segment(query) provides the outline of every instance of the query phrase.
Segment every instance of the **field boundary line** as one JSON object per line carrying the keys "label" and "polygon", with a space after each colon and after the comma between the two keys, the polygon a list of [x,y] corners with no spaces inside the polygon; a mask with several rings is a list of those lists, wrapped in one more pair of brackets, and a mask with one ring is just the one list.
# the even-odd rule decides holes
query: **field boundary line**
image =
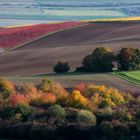
{"label": "field boundary line", "polygon": [[114,72],[110,74],[113,74],[111,75],[118,77],[127,81],[131,83],[135,84],[140,87],[140,80],[138,80],[129,76],[126,75],[120,72]]}
{"label": "field boundary line", "polygon": [[81,25],[80,25],[68,28],[67,28],[60,30],[55,31],[50,33],[48,33],[44,35],[33,39],[24,43],[12,48],[8,49],[7,50],[11,51],[21,47],[25,45],[33,42],[39,39],[49,36],[53,34],[58,33],[62,31],[64,31],[77,28],[80,27],[82,27],[90,24],[91,23],[86,23]]}

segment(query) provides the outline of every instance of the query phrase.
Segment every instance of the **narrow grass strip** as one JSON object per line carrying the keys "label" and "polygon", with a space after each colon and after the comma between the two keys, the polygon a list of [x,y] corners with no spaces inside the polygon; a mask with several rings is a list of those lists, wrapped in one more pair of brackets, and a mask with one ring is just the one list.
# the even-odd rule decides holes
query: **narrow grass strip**
{"label": "narrow grass strip", "polygon": [[137,79],[129,76],[122,72],[115,72],[111,73],[111,74],[117,77],[121,78],[125,80],[127,80],[127,81],[140,86],[140,80]]}

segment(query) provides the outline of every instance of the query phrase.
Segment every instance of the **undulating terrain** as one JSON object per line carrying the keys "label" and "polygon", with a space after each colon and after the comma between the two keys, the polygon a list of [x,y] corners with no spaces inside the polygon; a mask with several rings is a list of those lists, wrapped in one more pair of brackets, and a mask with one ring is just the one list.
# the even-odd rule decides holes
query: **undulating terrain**
{"label": "undulating terrain", "polygon": [[140,39],[140,23],[131,22],[126,23],[90,23],[84,26],[66,30],[55,33],[32,42],[11,51],[6,51],[0,54],[0,75],[4,76],[17,75],[33,74],[40,73],[45,73],[52,72],[53,65],[60,61],[66,61],[71,65],[71,70],[75,70],[75,68],[81,64],[83,57],[89,54],[93,51],[95,47],[108,46],[112,48],[113,50],[118,51],[122,47],[130,46],[131,47],[139,47]]}
{"label": "undulating terrain", "polygon": [[66,140],[94,140],[136,140],[140,139],[140,9],[140,0],[135,0],[131,1],[125,0],[102,0],[46,0],[0,0],[0,93],[0,139],[27,139]]}

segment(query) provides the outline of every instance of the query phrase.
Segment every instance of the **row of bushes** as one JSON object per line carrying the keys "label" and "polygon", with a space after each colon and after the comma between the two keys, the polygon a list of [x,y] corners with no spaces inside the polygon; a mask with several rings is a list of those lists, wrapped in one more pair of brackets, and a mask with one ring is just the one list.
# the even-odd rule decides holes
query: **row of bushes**
{"label": "row of bushes", "polygon": [[18,86],[4,79],[0,79],[0,137],[7,138],[30,138],[65,139],[103,139],[116,139],[120,140],[123,138],[136,138],[139,136],[140,120],[140,113],[139,109],[140,105],[140,96],[132,96],[131,94],[123,93],[113,88],[108,88],[102,85],[86,84],[82,83],[74,86],[72,92],[68,91],[62,87],[59,83],[55,83],[51,81],[47,80],[42,80],[42,82],[36,86],[32,84],[26,84]]}
{"label": "row of bushes", "polygon": [[[76,71],[85,72],[109,72],[113,71],[113,68],[116,67],[117,67],[118,70],[128,71],[131,70],[140,70],[140,49],[132,48],[122,48],[117,55],[113,53],[113,51],[109,48],[105,47],[101,47],[95,49],[92,54],[87,56],[83,59],[82,66],[77,68]],[[68,63],[64,62],[57,62],[59,63],[55,66],[54,67],[54,71],[57,73],[65,73],[69,71],[70,69]]]}
{"label": "row of bushes", "polygon": [[19,104],[31,104],[37,106],[58,103],[66,106],[70,106],[80,108],[86,108],[90,109],[91,107],[93,110],[93,106],[97,106],[98,105],[103,107],[108,106],[114,107],[114,106],[125,103],[125,100],[121,92],[113,88],[106,88],[106,87],[102,85],[100,86],[92,84],[88,85],[89,84],[80,84],[75,86],[73,91],[72,91],[70,95],[59,83],[55,83],[51,81],[47,80],[43,80],[39,85],[35,86],[32,84],[26,84],[22,86],[15,86],[10,82],[3,79],[1,79],[0,82],[0,86],[1,98],[2,100],[7,102],[13,107],[17,106]]}

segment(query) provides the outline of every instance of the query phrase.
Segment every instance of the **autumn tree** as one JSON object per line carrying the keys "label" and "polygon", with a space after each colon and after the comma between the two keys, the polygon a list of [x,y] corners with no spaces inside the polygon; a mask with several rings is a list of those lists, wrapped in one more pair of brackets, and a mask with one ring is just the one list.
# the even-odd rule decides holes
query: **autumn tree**
{"label": "autumn tree", "polygon": [[139,70],[140,68],[140,49],[132,48],[122,48],[119,53],[117,57],[118,65],[118,69],[121,70],[126,70],[124,71],[133,70]]}
{"label": "autumn tree", "polygon": [[112,71],[113,65],[113,60],[114,56],[112,50],[110,48],[104,47],[99,47],[101,48],[96,48],[91,55],[86,56],[83,60],[83,67],[85,71],[94,72],[108,72]]}

